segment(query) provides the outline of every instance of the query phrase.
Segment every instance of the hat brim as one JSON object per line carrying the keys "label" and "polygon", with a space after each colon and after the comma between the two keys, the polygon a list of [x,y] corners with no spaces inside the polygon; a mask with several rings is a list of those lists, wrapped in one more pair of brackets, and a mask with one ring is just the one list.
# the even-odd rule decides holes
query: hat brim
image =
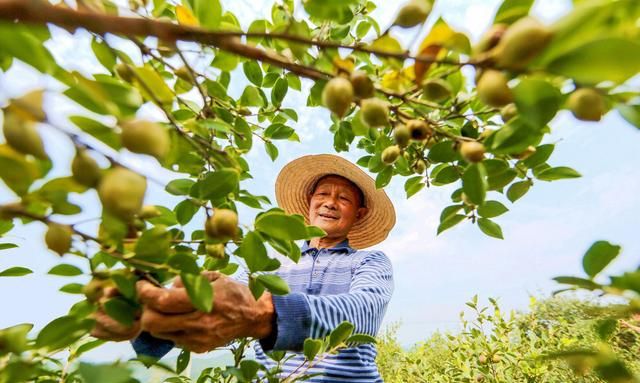
{"label": "hat brim", "polygon": [[303,156],[289,163],[282,169],[277,178],[275,187],[277,204],[289,214],[299,214],[305,217],[305,222],[309,223],[308,213],[309,209],[308,197],[317,181],[325,175],[339,175],[351,181],[359,187],[363,193],[368,211],[366,215],[354,225],[348,235],[350,246],[356,249],[361,249],[373,246],[383,241],[396,223],[395,209],[390,199],[382,189],[376,189],[374,180],[356,165],[341,157],[329,154]]}

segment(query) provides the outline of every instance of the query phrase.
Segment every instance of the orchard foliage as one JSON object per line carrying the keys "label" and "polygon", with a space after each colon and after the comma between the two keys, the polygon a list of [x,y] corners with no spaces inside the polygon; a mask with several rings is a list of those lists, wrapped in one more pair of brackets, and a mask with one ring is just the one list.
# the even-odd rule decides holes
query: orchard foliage
{"label": "orchard foliage", "polygon": [[[297,11],[293,0],[275,1],[270,16],[252,21],[247,29],[216,0],[131,0],[126,7],[107,0],[81,0],[69,3],[38,0],[5,0],[0,2],[0,68],[10,76],[17,60],[58,82],[61,94],[87,111],[68,117],[69,124],[55,124],[54,109],[43,110],[43,93],[55,92],[45,88],[15,97],[2,107],[4,144],[0,144],[0,178],[15,194],[15,201],[0,205],[0,235],[11,231],[16,219],[48,225],[45,242],[57,255],[72,254],[88,260],[85,269],[60,262],[49,273],[63,276],[92,275],[90,284],[69,283],[60,290],[87,297],[73,306],[68,314],[51,322],[34,339],[27,324],[4,330],[0,350],[0,382],[27,380],[49,366],[51,354],[71,346],[70,361],[101,342],[84,340],[93,322],[87,317],[101,303],[109,315],[126,325],[134,320],[138,309],[134,285],[140,277],[161,284],[180,274],[195,308],[210,312],[213,290],[201,271],[215,269],[231,275],[242,265],[249,274],[249,286],[256,297],[266,291],[286,295],[289,287],[273,273],[281,263],[267,254],[268,247],[297,262],[301,252],[294,241],[323,235],[322,231],[274,207],[268,199],[243,188],[242,181],[251,178],[251,164],[244,158],[258,140],[273,161],[278,155],[278,140],[299,141],[294,125],[299,113],[282,102],[308,83],[307,106],[324,106],[331,112],[335,151],[354,150],[363,154],[357,163],[376,175],[376,186],[385,187],[393,177],[403,178],[408,198],[428,187],[459,185],[442,213],[438,234],[468,219],[487,235],[502,239],[502,228],[493,220],[509,210],[499,199],[501,193],[515,203],[537,182],[579,177],[578,171],[549,161],[556,146],[543,140],[550,131],[548,124],[562,109],[569,109],[577,119],[596,122],[609,112],[619,113],[633,125],[640,128],[640,99],[630,81],[640,70],[640,4],[634,0],[576,1],[575,9],[549,26],[528,15],[534,1],[504,0],[487,32],[477,44],[433,15],[431,0],[412,0],[400,6],[393,24],[385,28],[369,15],[376,6],[371,0],[305,0]],[[120,160],[120,150],[154,157],[159,165],[175,173],[175,179],[163,186],[167,193],[182,198],[175,206],[144,205],[149,179]],[[63,30],[73,33],[80,29],[93,36],[87,50],[103,67],[93,74],[67,70],[47,48]],[[53,129],[73,142],[77,151],[65,177],[47,176],[53,167],[39,130]],[[70,194],[83,193],[95,188],[103,210],[98,229],[89,233],[70,223],[84,208],[70,201]],[[395,36],[398,30],[426,25],[432,26],[417,48],[403,45]],[[57,370],[57,381],[76,374],[91,382],[102,367],[81,366],[75,371]],[[233,368],[256,372],[238,348]],[[238,203],[258,210],[253,222],[236,214]],[[32,272],[23,266],[0,271],[0,276],[20,276]],[[231,82],[247,84],[238,99],[228,95]],[[121,295],[109,298],[102,296],[104,286],[116,286]],[[184,228],[203,213],[207,217],[194,232]],[[154,110],[158,120],[140,119],[142,107]],[[250,380],[228,371],[225,379]],[[2,243],[0,250],[16,246]],[[198,52],[197,62],[188,52]]]}
{"label": "orchard foliage", "polygon": [[[395,337],[395,329],[391,329],[379,339],[378,346],[379,354],[377,359],[384,381],[389,383],[416,382],[452,383],[457,382],[482,382],[486,383],[507,382],[576,382],[634,382],[631,374],[640,372],[637,353],[640,349],[639,333],[631,327],[639,325],[637,320],[615,320],[602,318],[619,317],[625,306],[605,302],[594,297],[589,301],[558,297],[541,301],[532,298],[529,312],[502,312],[496,300],[490,298],[488,306],[482,306],[475,297],[468,304],[470,313],[460,313],[461,331],[457,333],[437,333],[407,350],[401,347]],[[618,358],[611,358],[612,353],[616,353]],[[563,360],[557,355],[564,355]]]}

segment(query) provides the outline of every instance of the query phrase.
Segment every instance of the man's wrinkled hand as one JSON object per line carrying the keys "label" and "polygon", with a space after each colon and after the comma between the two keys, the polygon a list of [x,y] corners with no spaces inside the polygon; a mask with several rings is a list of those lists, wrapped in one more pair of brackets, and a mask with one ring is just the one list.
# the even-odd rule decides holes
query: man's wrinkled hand
{"label": "man's wrinkled hand", "polygon": [[170,340],[180,347],[197,352],[205,352],[227,344],[238,338],[245,337],[263,338],[269,335],[272,329],[273,307],[270,294],[266,293],[256,302],[248,287],[216,272],[210,272],[205,274],[210,281],[214,292],[213,310],[209,313],[198,311],[191,303],[186,290],[180,280],[176,280],[172,288],[160,288],[146,281],[138,281],[137,286],[138,297],[144,308],[141,319],[141,328],[156,337]]}

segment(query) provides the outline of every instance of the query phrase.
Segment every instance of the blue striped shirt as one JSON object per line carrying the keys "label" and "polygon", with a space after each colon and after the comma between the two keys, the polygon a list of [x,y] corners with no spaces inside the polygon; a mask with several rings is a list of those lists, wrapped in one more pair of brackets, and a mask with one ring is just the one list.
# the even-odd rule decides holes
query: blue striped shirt
{"label": "blue striped shirt", "polygon": [[[277,324],[272,339],[265,339],[255,343],[256,359],[269,368],[275,367],[276,363],[265,355],[265,349],[289,351],[283,360],[281,377],[286,377],[293,373],[319,374],[305,381],[317,383],[343,383],[352,382],[373,383],[382,382],[375,360],[376,349],[374,344],[365,344],[339,350],[335,355],[318,356],[321,360],[308,369],[304,363],[305,359],[301,352],[305,338],[322,338],[343,321],[348,321],[355,325],[354,333],[362,333],[375,336],[379,329],[393,290],[392,266],[387,256],[379,250],[354,250],[346,240],[332,248],[326,249],[310,248],[306,243],[302,248],[302,255],[298,263],[284,264],[277,272],[289,285],[292,293],[282,296],[273,296]],[[134,340],[134,347],[138,353],[157,355],[146,338]]]}

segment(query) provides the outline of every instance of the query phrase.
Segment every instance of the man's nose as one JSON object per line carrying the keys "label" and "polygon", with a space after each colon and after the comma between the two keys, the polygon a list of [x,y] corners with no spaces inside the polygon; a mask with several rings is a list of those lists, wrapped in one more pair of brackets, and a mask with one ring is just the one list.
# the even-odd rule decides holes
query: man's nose
{"label": "man's nose", "polygon": [[329,196],[325,199],[323,204],[324,206],[333,210],[335,210],[337,207],[337,203],[336,205],[337,199],[337,197],[332,195],[330,196]]}

